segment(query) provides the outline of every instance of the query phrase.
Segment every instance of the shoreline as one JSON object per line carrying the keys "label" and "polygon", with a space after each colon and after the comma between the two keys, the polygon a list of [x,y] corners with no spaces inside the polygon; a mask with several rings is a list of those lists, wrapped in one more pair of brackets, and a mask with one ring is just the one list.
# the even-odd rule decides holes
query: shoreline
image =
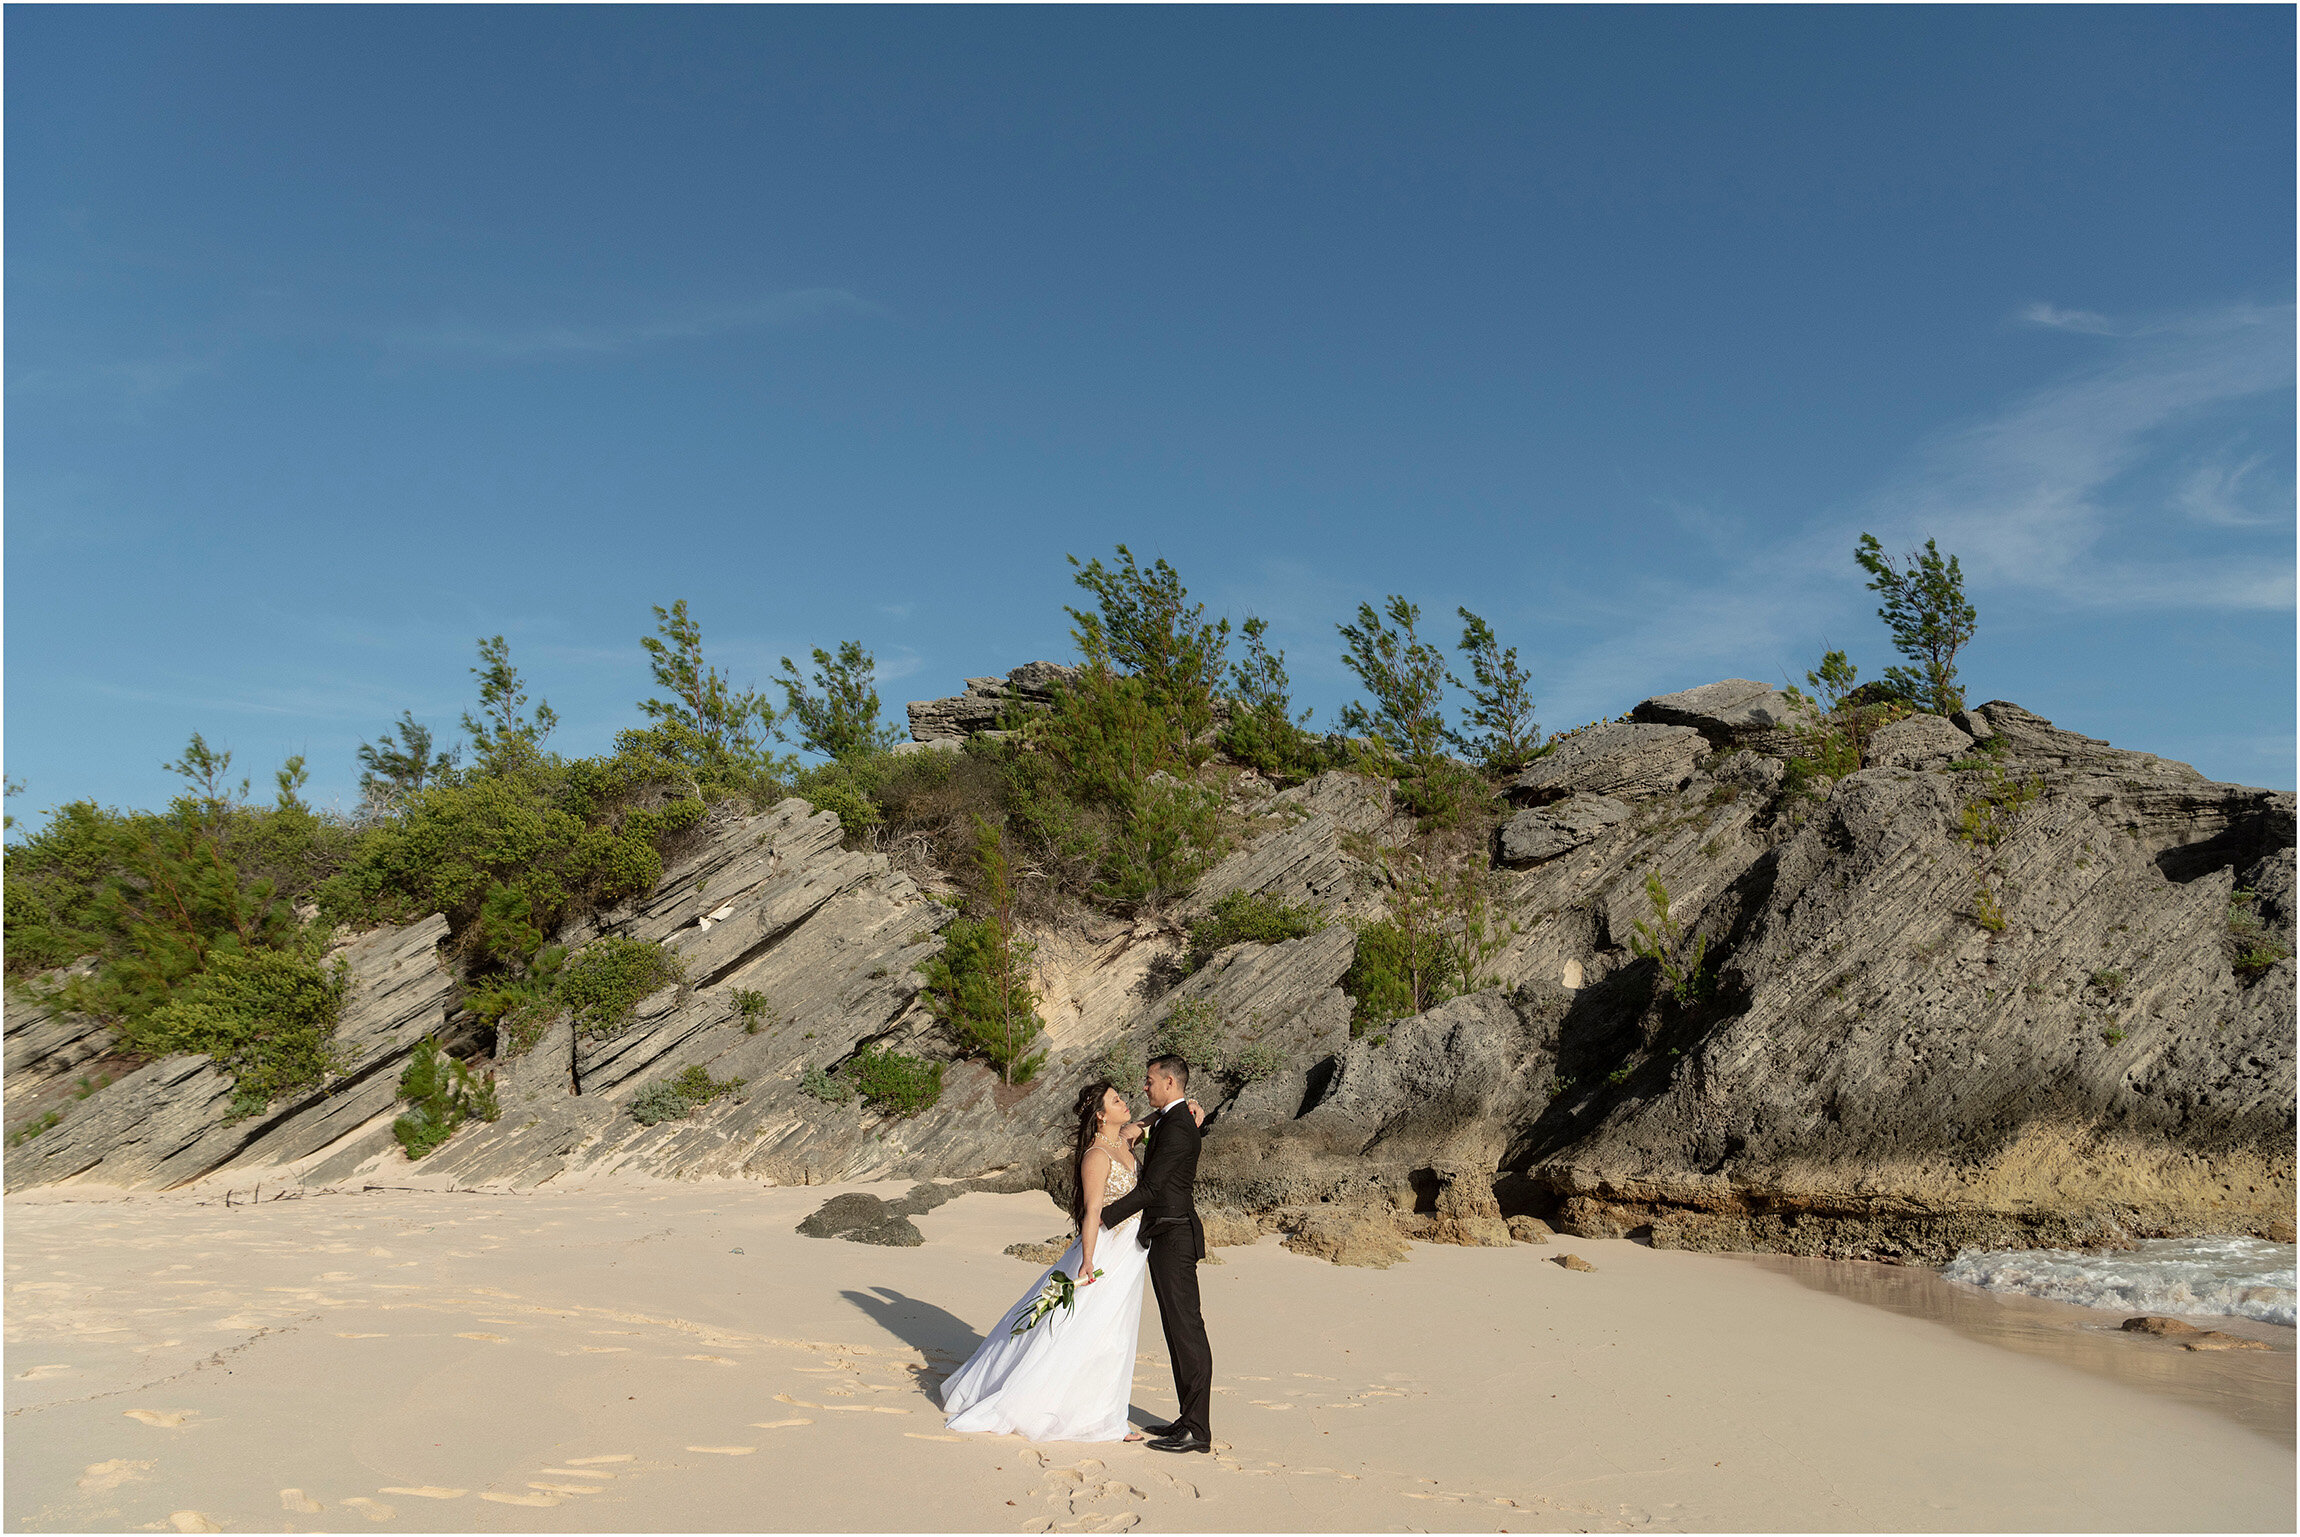
{"label": "shoreline", "polygon": [[[964,1195],[916,1219],[926,1245],[894,1250],[796,1235],[795,1223],[843,1190],[908,1188],[604,1180],[518,1193],[390,1191],[246,1202],[54,1191],[8,1199],[6,1524],[13,1530],[963,1531],[1736,1530],[2290,1530],[2295,1512],[2290,1443],[2212,1409],[1786,1275],[1763,1261],[1570,1238],[1504,1250],[1418,1244],[1390,1271],[1343,1269],[1262,1243],[1220,1250],[1201,1276],[1216,1353],[1216,1457],[1175,1458],[1124,1445],[1046,1445],[944,1432],[932,1390],[1034,1275],[999,1249],[1065,1225],[1045,1195]],[[2211,1373],[2295,1364],[2289,1351],[2212,1358],[2126,1337],[2089,1340]],[[1138,1423],[1172,1406],[1153,1305],[1147,1308],[1133,1402]],[[1597,1266],[1583,1275],[1547,1262],[1571,1251]]]}
{"label": "shoreline", "polygon": [[2296,1330],[2290,1326],[2219,1314],[2179,1315],[2206,1329],[2264,1342],[2269,1351],[2189,1352],[2175,1341],[2124,1332],[2122,1322],[2135,1315],[2130,1309],[2102,1309],[1973,1286],[1945,1278],[1937,1269],[1862,1261],[1830,1261],[1769,1254],[1721,1255],[1788,1278],[1813,1291],[1940,1325],[1968,1339],[2038,1358],[2220,1415],[2289,1449],[2300,1446],[2295,1364]]}

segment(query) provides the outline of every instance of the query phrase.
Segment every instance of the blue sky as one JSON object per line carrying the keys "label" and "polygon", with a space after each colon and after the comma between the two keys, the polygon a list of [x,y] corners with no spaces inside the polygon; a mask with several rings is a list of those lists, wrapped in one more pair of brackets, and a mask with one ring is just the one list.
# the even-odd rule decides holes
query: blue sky
{"label": "blue sky", "polygon": [[88,7],[6,12],[6,764],[27,813],[72,797],[156,805],[190,731],[231,747],[261,787],[287,753],[308,754],[319,799],[353,800],[353,749],[405,709],[446,729],[470,700],[474,639],[502,632],[571,751],[599,751],[637,717],[651,604],[688,599],[717,661],[763,685],[781,656],[857,636],[878,655],[889,708],[1067,648],[1068,553],[1164,555],[1217,612],[1265,615],[1322,722],[1350,695],[1333,628],[1361,600],[1403,591],[1449,639],[1465,603],[1519,647],[1553,729],[1719,676],[1798,677],[1834,644],[1873,675],[1895,660],[1849,554],[1864,529],[1898,549],[1932,535],[1963,558],[1982,624],[1963,666],[1974,699],[2011,698],[2070,727],[2254,784],[2294,785],[2294,17],[2287,8],[1160,9]]}

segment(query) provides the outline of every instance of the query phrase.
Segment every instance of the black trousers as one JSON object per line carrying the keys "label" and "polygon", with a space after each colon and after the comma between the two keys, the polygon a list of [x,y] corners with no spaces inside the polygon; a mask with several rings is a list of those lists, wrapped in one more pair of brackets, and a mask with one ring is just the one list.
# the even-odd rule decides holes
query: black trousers
{"label": "black trousers", "polygon": [[1189,1227],[1180,1227],[1172,1237],[1154,1237],[1147,1261],[1174,1376],[1179,1407],[1173,1422],[1177,1433],[1190,1433],[1211,1441],[1209,1422],[1212,1358],[1201,1310],[1194,1237]]}

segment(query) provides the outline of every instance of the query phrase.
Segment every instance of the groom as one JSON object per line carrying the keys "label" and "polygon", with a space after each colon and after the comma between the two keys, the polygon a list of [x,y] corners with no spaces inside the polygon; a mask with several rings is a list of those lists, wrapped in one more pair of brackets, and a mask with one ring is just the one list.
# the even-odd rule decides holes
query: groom
{"label": "groom", "polygon": [[1148,1062],[1144,1091],[1158,1112],[1150,1118],[1140,1178],[1134,1190],[1103,1208],[1100,1219],[1106,1230],[1141,1212],[1140,1242],[1150,1251],[1147,1266],[1155,1290],[1175,1380],[1179,1409],[1172,1425],[1148,1428],[1154,1436],[1147,1445],[1159,1451],[1211,1453],[1209,1414],[1212,1356],[1201,1312],[1196,1265],[1206,1254],[1203,1229],[1191,1195],[1200,1149],[1200,1129],[1186,1102],[1189,1067],[1179,1056],[1163,1055]]}

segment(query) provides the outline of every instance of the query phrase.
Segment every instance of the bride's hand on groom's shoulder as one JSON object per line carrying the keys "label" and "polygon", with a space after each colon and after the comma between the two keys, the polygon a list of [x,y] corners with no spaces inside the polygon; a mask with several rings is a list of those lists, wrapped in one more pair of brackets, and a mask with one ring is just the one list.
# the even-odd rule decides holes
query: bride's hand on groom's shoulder
{"label": "bride's hand on groom's shoulder", "polygon": [[1206,1117],[1206,1113],[1203,1107],[1192,1097],[1186,1101],[1186,1106],[1192,1116],[1195,1123],[1202,1126]]}

